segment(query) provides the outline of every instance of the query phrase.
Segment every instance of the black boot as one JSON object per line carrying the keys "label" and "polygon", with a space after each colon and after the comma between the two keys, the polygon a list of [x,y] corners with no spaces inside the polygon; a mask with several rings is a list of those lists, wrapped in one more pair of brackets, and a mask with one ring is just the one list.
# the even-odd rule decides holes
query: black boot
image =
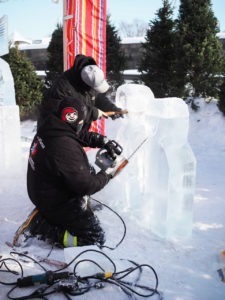
{"label": "black boot", "polygon": [[49,224],[40,214],[37,209],[34,209],[29,215],[25,222],[20,226],[16,232],[14,237],[13,244],[15,246],[20,246],[25,247],[28,243],[30,239],[36,237],[36,238],[44,241],[48,241],[50,243],[60,247],[63,247],[63,238],[65,231],[65,230],[53,225]]}

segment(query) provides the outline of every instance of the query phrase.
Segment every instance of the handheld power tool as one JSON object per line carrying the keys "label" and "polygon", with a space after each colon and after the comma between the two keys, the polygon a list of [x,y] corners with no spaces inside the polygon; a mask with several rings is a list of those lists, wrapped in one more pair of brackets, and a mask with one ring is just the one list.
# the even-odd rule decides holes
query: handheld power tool
{"label": "handheld power tool", "polygon": [[100,169],[105,171],[110,168],[112,168],[115,170],[112,177],[114,177],[119,173],[121,172],[124,167],[128,164],[129,160],[138,150],[144,143],[147,139],[146,137],[131,154],[129,158],[125,158],[125,157],[121,155],[123,149],[115,140],[111,140],[114,145],[114,149],[113,154],[108,152],[107,149],[103,148],[99,149],[96,155],[96,158],[95,163]]}
{"label": "handheld power tool", "polygon": [[48,271],[42,274],[34,275],[20,278],[17,280],[17,282],[18,287],[26,287],[41,284],[47,284],[51,285],[56,281],[62,279],[69,278],[70,274],[69,272],[63,272],[57,273],[52,271]]}
{"label": "handheld power tool", "polygon": [[115,172],[113,176],[114,177],[127,165],[128,161],[128,160],[121,155],[123,148],[114,140],[110,141],[114,144],[113,153],[109,153],[107,149],[103,148],[99,149],[96,155],[96,158],[95,163],[101,170],[105,171],[109,168],[114,168],[115,170]]}

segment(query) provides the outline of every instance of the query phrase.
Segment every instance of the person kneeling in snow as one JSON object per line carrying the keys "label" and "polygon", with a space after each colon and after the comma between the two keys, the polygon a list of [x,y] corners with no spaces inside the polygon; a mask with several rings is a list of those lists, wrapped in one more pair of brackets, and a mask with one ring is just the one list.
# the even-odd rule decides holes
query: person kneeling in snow
{"label": "person kneeling in snow", "polygon": [[104,136],[94,132],[87,132],[81,137],[80,133],[86,116],[87,108],[80,99],[66,98],[60,103],[57,113],[49,115],[49,116],[38,130],[31,145],[29,159],[28,159],[27,182],[28,194],[32,202],[36,207],[29,216],[27,220],[20,226],[15,235],[14,241],[14,245],[19,245],[21,238],[26,240],[30,237],[36,236],[40,239],[47,240],[56,245],[64,247],[71,246],[77,246],[96,244],[102,246],[105,240],[104,232],[97,217],[90,208],[88,200],[89,196],[101,190],[109,181],[112,178],[114,170],[99,171],[97,174],[90,167],[87,156],[83,148],[87,146],[94,148],[106,148],[109,153],[113,151],[114,144]]}

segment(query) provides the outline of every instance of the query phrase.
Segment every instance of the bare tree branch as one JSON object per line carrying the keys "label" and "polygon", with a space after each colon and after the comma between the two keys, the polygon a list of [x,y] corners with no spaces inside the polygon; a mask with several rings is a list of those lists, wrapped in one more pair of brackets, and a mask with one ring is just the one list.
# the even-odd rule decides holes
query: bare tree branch
{"label": "bare tree branch", "polygon": [[121,36],[124,37],[136,37],[143,36],[145,35],[148,28],[148,24],[145,22],[141,20],[136,19],[131,23],[121,22],[119,25],[119,31]]}

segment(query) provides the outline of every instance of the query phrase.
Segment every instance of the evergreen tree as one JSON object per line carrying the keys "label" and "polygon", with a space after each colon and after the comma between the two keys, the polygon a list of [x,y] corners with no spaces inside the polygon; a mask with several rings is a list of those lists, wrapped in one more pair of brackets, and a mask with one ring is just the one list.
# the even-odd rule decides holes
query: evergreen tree
{"label": "evergreen tree", "polygon": [[145,38],[146,42],[142,44],[144,51],[143,57],[141,61],[140,70],[142,74],[141,78],[146,85],[150,87],[156,97],[177,96],[178,93],[176,84],[176,80],[175,63],[176,59],[175,48],[176,32],[174,31],[175,27],[175,22],[172,17],[173,11],[170,2],[167,0],[163,0],[163,7],[158,10],[156,14],[156,18],[150,22]]}
{"label": "evergreen tree", "polygon": [[57,23],[57,27],[53,33],[52,36],[51,40],[47,49],[48,55],[46,76],[45,82],[47,86],[48,87],[52,85],[52,83],[58,76],[60,74],[63,72],[63,29],[62,25],[58,24]]}
{"label": "evergreen tree", "polygon": [[217,96],[220,84],[220,76],[223,64],[222,51],[222,47],[220,42],[216,35],[218,31],[217,25],[218,23],[212,10],[210,0],[181,0],[179,9],[178,22],[179,42],[177,48],[179,51],[178,55],[180,78],[183,78],[186,83],[186,86],[189,86],[192,96],[212,96],[216,97]]}
{"label": "evergreen tree", "polygon": [[35,72],[35,68],[31,62],[26,56],[26,55],[19,52],[17,47],[11,47],[8,54],[3,57],[8,63],[10,67],[14,81],[15,90],[16,102],[20,109],[20,113],[21,119],[32,114],[36,114],[36,107],[40,104],[42,97],[42,88],[43,86],[41,81]]}
{"label": "evergreen tree", "polygon": [[[218,107],[220,110],[224,115],[225,117],[225,73],[224,71],[222,83],[220,87],[219,97],[218,106]],[[225,71],[225,68],[224,69]]]}
{"label": "evergreen tree", "polygon": [[108,81],[110,81],[112,85],[117,86],[124,82],[123,81],[121,71],[125,70],[124,69],[125,63],[125,57],[120,44],[121,40],[114,25],[112,25],[110,21],[110,17],[108,15],[107,19],[106,34],[106,69],[107,77]]}

